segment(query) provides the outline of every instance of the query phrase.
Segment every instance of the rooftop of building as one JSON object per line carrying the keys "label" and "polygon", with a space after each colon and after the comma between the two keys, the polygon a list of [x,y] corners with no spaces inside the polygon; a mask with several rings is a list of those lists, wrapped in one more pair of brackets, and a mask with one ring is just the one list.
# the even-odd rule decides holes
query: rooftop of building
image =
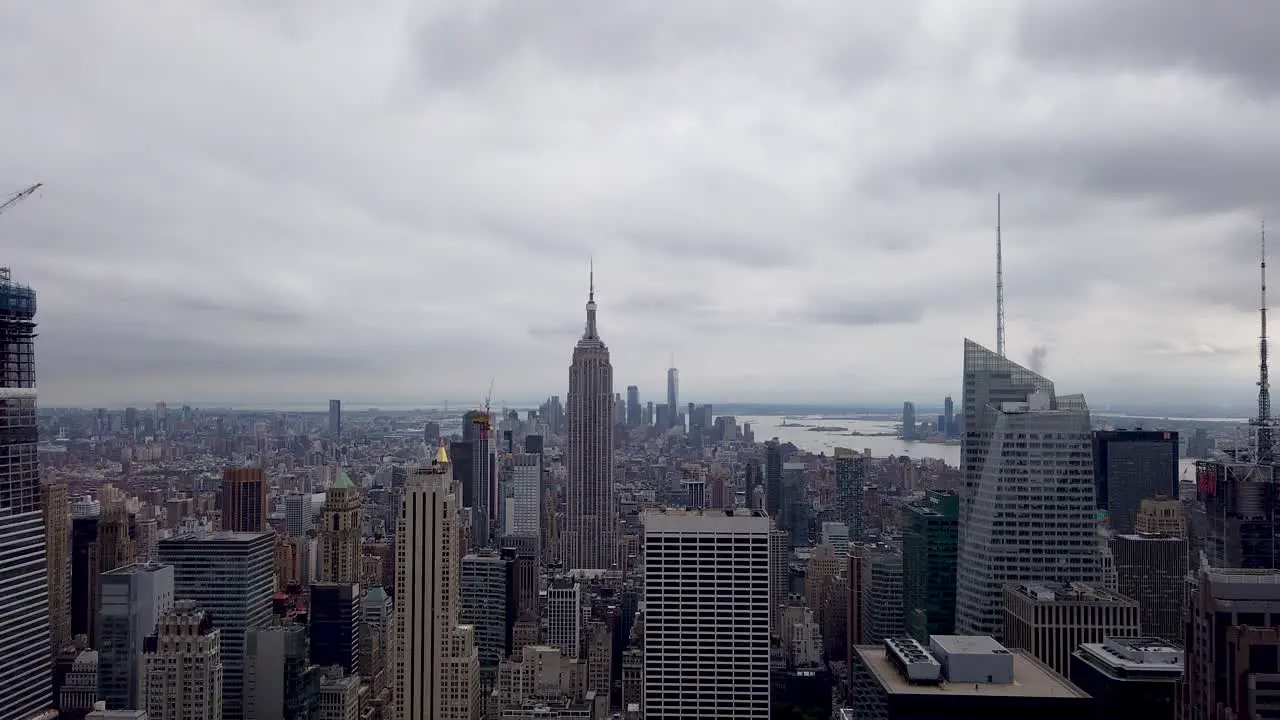
{"label": "rooftop of building", "polygon": [[642,516],[645,532],[677,531],[685,532],[769,532],[769,519],[767,513],[758,509],[706,509],[688,507],[684,508],[669,508],[647,511]]}
{"label": "rooftop of building", "polygon": [[[854,650],[887,693],[914,695],[1043,698],[1089,698],[1087,694],[1039,662],[1022,650],[1006,650],[1013,657],[1013,683],[955,683],[948,681],[932,684],[913,683],[896,669],[883,645],[870,646],[858,645]],[[981,652],[982,648],[976,645],[971,650],[968,646],[970,640],[980,644],[984,640],[1003,650],[1005,649],[989,637],[945,636],[965,647],[960,652],[971,653]],[[939,635],[930,639],[939,641]]]}
{"label": "rooftop of building", "polygon": [[1034,602],[1113,603],[1135,604],[1135,601],[1109,589],[1078,582],[1064,583],[1040,582],[1042,583],[1022,583],[1006,586],[1006,592],[1014,594]]}
{"label": "rooftop of building", "polygon": [[1151,637],[1126,637],[1122,638],[1108,638],[1102,643],[1082,643],[1078,652],[1089,655],[1110,666],[1131,671],[1147,671],[1158,672],[1181,671],[1184,665],[1185,651],[1162,639]]}
{"label": "rooftop of building", "polygon": [[114,569],[103,573],[103,575],[121,576],[155,572],[161,569],[171,567],[168,563],[147,562],[145,563],[136,563],[120,567]]}
{"label": "rooftop of building", "polygon": [[158,542],[163,543],[180,541],[187,542],[249,542],[267,536],[274,536],[272,532],[245,532],[225,530],[210,532],[202,532],[198,531],[185,533],[162,539]]}
{"label": "rooftop of building", "polygon": [[1175,542],[1184,542],[1186,540],[1177,536],[1163,533],[1136,532],[1128,534],[1118,534],[1113,537],[1122,538],[1128,541],[1152,541]]}

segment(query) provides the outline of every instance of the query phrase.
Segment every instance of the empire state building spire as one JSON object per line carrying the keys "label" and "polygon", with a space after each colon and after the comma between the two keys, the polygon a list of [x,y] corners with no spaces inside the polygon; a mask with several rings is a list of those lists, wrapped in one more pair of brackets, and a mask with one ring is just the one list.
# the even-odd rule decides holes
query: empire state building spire
{"label": "empire state building spire", "polygon": [[596,318],[596,305],[594,301],[594,273],[593,260],[592,258],[589,271],[589,289],[588,300],[586,307],[587,319],[583,339],[592,340],[599,340],[597,329]]}
{"label": "empire state building spire", "polygon": [[574,348],[570,367],[566,412],[568,424],[565,461],[568,472],[566,483],[566,512],[561,534],[561,560],[568,569],[611,569],[615,565],[616,523],[613,499],[613,380],[609,349],[598,334],[594,296],[594,273],[592,264],[589,279],[586,328],[583,335]]}

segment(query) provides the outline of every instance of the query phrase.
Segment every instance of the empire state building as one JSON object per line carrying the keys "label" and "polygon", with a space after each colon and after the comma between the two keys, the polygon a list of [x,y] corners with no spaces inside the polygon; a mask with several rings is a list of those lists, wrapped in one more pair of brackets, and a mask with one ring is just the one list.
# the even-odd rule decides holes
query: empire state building
{"label": "empire state building", "polygon": [[597,332],[593,271],[590,280],[585,331],[573,352],[567,399],[566,416],[568,425],[567,454],[566,516],[562,533],[563,561],[567,569],[610,569],[616,562],[616,526],[613,497],[613,382],[609,351]]}

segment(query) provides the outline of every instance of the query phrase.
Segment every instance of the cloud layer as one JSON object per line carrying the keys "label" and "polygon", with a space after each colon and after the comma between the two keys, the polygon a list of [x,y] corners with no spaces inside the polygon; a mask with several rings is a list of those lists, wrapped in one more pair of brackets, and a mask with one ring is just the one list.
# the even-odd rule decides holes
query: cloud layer
{"label": "cloud layer", "polygon": [[380,404],[477,400],[495,377],[498,397],[519,402],[564,393],[572,344],[582,328],[588,258],[594,255],[601,333],[612,349],[617,381],[658,399],[669,353],[678,355],[684,396],[709,401],[933,401],[959,388],[962,337],[994,343],[995,193],[1002,193],[1009,356],[1041,362],[1059,387],[1105,403],[1251,401],[1255,368],[1258,221],[1279,216],[1278,47],[1263,31],[1280,23],[1270,8],[1205,11],[1196,0],[969,2],[603,2],[217,1],[71,1],[0,5],[0,193],[42,180],[44,190],[0,217],[0,260],[40,293],[38,369],[44,405],[156,401]]}

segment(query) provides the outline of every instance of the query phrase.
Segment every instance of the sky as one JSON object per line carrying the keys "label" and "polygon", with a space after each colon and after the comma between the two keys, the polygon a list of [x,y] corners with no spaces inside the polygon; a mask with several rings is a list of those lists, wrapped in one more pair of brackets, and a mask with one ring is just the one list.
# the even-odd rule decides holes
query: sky
{"label": "sky", "polygon": [[1268,34],[1280,24],[1280,3],[1209,3],[1198,0],[856,1],[340,0],[57,0],[0,5],[0,196],[40,181],[44,188],[0,216],[0,261],[39,293],[37,368],[42,404],[91,406],[150,402],[325,403],[477,402],[494,382],[494,404],[565,395],[572,347],[583,330],[589,264],[594,261],[600,332],[612,352],[616,392],[632,384],[659,403],[672,353],[680,370],[682,401],[935,402],[960,388],[963,337],[994,346],[996,193],[1001,193],[1008,355],[1101,404],[1219,401],[1247,405],[1256,397],[1259,223],[1273,219],[1280,245],[1280,48]]}

